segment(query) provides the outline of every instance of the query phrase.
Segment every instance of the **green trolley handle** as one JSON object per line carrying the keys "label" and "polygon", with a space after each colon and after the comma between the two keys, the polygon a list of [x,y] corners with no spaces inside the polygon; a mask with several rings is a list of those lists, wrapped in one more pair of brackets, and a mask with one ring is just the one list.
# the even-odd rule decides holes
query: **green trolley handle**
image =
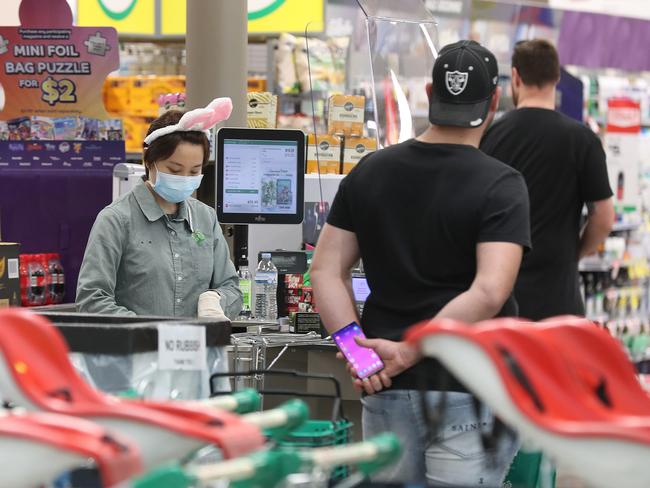
{"label": "green trolley handle", "polygon": [[246,457],[194,468],[190,471],[185,471],[178,464],[161,468],[141,478],[134,483],[133,488],[190,488],[199,484],[222,480],[230,482],[231,488],[274,488],[291,474],[316,469],[326,470],[340,464],[356,465],[360,472],[369,476],[396,461],[401,453],[401,444],[393,433],[384,433],[363,442],[337,447],[318,448],[306,451],[290,448],[258,452]]}
{"label": "green trolley handle", "polygon": [[247,389],[228,395],[221,395],[197,402],[202,406],[224,410],[240,414],[245,414],[257,411],[261,408],[261,395],[253,389]]}

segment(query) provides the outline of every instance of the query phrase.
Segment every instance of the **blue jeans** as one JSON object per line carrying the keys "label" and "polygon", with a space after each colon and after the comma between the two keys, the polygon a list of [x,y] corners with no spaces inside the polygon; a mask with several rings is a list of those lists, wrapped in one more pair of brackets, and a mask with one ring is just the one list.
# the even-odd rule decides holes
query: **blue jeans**
{"label": "blue jeans", "polygon": [[[436,486],[488,487],[493,488],[501,486],[519,446],[515,435],[510,433],[503,436],[490,452],[484,449],[481,439],[481,429],[490,430],[494,421],[493,415],[484,408],[478,420],[471,394],[448,391],[445,411],[439,425],[437,438],[433,443],[429,440],[427,423],[423,411],[421,392],[414,390],[390,390],[362,398],[363,409],[362,418],[364,438],[388,431],[395,433],[403,443],[403,452],[399,461],[378,474],[376,480],[381,482],[430,484]],[[442,392],[426,392],[426,399],[430,413],[438,403]]]}

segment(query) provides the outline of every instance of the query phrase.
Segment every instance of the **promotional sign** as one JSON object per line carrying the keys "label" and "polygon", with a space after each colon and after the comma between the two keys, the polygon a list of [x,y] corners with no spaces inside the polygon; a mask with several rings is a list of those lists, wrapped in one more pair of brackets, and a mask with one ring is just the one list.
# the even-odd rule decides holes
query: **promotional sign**
{"label": "promotional sign", "polygon": [[[610,184],[613,191],[616,210],[618,214],[637,214],[640,208],[640,193],[639,182],[640,178],[641,140],[640,132],[641,120],[640,102],[634,100],[621,98],[608,99],[607,132],[605,138],[605,145]],[[637,220],[629,215],[623,220]]]}
{"label": "promotional sign", "polygon": [[641,129],[641,123],[642,119],[641,114],[640,102],[626,98],[612,98],[608,100],[607,125],[607,133],[616,133],[639,134]]}
{"label": "promotional sign", "polygon": [[8,169],[28,169],[51,170],[85,169],[104,170],[111,172],[114,166],[124,161],[124,141],[57,141],[0,141],[0,171]]}
{"label": "promotional sign", "polygon": [[[115,27],[120,34],[161,35],[183,36],[186,30],[186,2],[178,0],[160,0],[160,11],[156,13],[157,3],[152,0],[78,0],[77,15],[77,24],[81,26],[94,25],[105,25]],[[248,0],[248,33],[304,32],[308,23],[310,32],[323,32],[325,25],[324,18],[325,0]],[[160,26],[155,25],[156,17],[160,17]]]}
{"label": "promotional sign", "polygon": [[44,19],[42,6],[38,0],[23,0],[20,7],[21,27],[0,27],[0,81],[5,93],[5,106],[0,115],[0,119],[6,120],[19,117],[36,115],[47,116],[83,116],[95,118],[107,118],[100,91],[107,74],[119,68],[119,51],[116,32],[114,28],[72,27],[72,14],[65,0],[51,0],[47,13],[53,12]]}

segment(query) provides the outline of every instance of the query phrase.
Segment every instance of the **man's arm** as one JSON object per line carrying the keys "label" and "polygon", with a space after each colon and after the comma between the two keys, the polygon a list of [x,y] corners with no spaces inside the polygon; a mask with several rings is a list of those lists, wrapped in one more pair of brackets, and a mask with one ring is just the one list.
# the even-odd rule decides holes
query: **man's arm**
{"label": "man's arm", "polygon": [[357,313],[351,288],[349,284],[351,269],[361,256],[356,236],[353,232],[348,231],[326,224],[320,236],[314,255],[310,272],[316,304],[324,324],[328,332],[332,333],[359,319]]}
{"label": "man's arm", "polygon": [[488,319],[497,315],[511,294],[519,269],[523,254],[522,246],[517,244],[505,242],[484,242],[478,244],[476,252],[477,260],[477,271],[474,281],[469,289],[452,300],[437,314],[435,318],[450,318],[470,323]]}
{"label": "man's arm", "polygon": [[[316,304],[324,324],[329,333],[333,333],[351,323],[359,320],[350,283],[351,278],[350,273],[351,269],[360,257],[360,253],[357,239],[355,233],[326,224],[319,238],[310,272]],[[402,344],[384,340],[388,346],[387,350],[379,345],[380,349],[375,351],[384,361],[385,367],[381,372],[363,380],[355,379],[355,386],[359,389],[363,388],[369,392],[379,391],[391,385],[391,378],[406,368],[401,367],[404,360],[398,352],[393,351],[393,344]],[[356,374],[348,363],[348,370],[356,379]]]}
{"label": "man's arm", "polygon": [[[511,294],[519,269],[523,254],[522,245],[505,242],[481,242],[476,247],[477,269],[475,277],[469,289],[451,300],[434,318],[449,318],[471,323],[492,318],[497,315]],[[405,342],[395,342],[382,339],[356,340],[359,345],[374,349],[384,362],[391,365],[388,375],[393,377],[416,364],[421,358],[416,348]],[[364,389],[367,394],[373,394],[381,390],[374,381],[364,383],[357,379],[354,386]],[[381,381],[384,386],[388,387],[385,381]]]}
{"label": "man's arm", "polygon": [[580,258],[596,253],[600,244],[605,240],[612,230],[615,219],[615,214],[612,197],[607,199],[593,202],[587,204],[589,212],[588,216],[587,223],[582,233],[579,254]]}

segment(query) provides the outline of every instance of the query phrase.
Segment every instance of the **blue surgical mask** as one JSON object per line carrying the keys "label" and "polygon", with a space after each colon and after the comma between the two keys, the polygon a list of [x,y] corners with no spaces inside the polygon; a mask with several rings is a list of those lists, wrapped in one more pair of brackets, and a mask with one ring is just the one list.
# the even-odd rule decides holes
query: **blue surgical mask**
{"label": "blue surgical mask", "polygon": [[190,197],[199,187],[202,181],[203,175],[191,176],[183,176],[170,174],[159,171],[156,166],[156,180],[152,187],[163,199],[171,203],[179,203]]}

